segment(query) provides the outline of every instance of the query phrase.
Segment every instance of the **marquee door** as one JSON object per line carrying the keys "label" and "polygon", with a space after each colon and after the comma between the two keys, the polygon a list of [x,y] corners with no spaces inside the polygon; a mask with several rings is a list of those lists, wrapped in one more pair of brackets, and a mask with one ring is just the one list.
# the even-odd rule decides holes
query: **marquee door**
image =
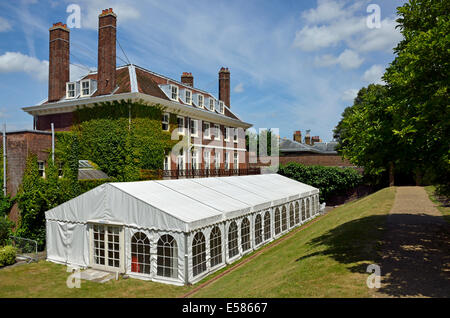
{"label": "marquee door", "polygon": [[90,233],[90,261],[91,267],[107,271],[124,272],[123,241],[124,243],[123,234],[123,228],[120,226],[113,225],[91,224]]}

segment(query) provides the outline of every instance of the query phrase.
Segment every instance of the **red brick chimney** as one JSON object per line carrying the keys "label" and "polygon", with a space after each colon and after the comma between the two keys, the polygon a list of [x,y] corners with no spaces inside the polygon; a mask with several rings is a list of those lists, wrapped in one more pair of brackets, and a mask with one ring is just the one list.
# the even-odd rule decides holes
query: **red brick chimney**
{"label": "red brick chimney", "polygon": [[228,69],[229,68],[226,68],[222,67],[219,72],[219,100],[223,101],[229,108],[230,106],[230,73]]}
{"label": "red brick chimney", "polygon": [[191,87],[195,86],[194,85],[194,79],[192,75],[192,73],[184,72],[183,72],[181,76],[181,81],[182,83],[187,85]]}
{"label": "red brick chimney", "polygon": [[49,30],[49,54],[48,95],[48,101],[51,102],[59,100],[66,95],[66,83],[70,81],[69,61],[69,48],[70,32],[66,25],[60,22],[54,24]]}
{"label": "red brick chimney", "polygon": [[97,89],[99,95],[110,94],[116,87],[116,23],[117,17],[111,8],[103,10],[99,17],[98,44],[98,64]]}

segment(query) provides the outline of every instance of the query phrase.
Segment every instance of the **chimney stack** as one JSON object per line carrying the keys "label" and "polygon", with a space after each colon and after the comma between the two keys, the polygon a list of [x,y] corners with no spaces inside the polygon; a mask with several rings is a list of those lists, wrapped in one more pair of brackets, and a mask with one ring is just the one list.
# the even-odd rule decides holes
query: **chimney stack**
{"label": "chimney stack", "polygon": [[229,68],[226,68],[222,67],[219,72],[219,100],[220,100],[224,102],[226,106],[230,107],[230,73],[228,69]]}
{"label": "chimney stack", "polygon": [[183,72],[181,77],[181,81],[182,83],[191,87],[194,87],[194,79],[192,75],[192,73],[184,72]]}
{"label": "chimney stack", "polygon": [[301,131],[295,131],[294,135],[293,136],[293,140],[297,142],[302,143],[302,138]]}
{"label": "chimney stack", "polygon": [[98,65],[97,88],[99,95],[111,94],[116,87],[116,23],[117,17],[111,8],[103,10],[99,17],[98,44]]}
{"label": "chimney stack", "polygon": [[49,30],[49,59],[48,90],[48,101],[51,102],[59,100],[66,95],[66,83],[70,81],[69,61],[70,45],[69,47],[70,35],[70,31],[65,23],[59,22],[54,24]]}
{"label": "chimney stack", "polygon": [[305,142],[307,145],[311,145],[311,141],[310,130],[306,130],[305,138]]}

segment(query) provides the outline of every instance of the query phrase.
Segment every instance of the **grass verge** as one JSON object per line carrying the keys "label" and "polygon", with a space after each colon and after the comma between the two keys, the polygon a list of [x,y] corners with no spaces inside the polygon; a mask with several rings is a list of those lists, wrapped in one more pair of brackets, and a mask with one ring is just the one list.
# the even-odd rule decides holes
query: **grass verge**
{"label": "grass verge", "polygon": [[443,198],[438,197],[438,195],[434,192],[436,191],[436,187],[432,185],[430,186],[426,186],[424,187],[431,201],[435,204],[437,209],[441,212],[444,218],[447,222],[450,222],[450,206],[446,205],[444,201],[448,202],[448,198],[447,197],[445,201]]}

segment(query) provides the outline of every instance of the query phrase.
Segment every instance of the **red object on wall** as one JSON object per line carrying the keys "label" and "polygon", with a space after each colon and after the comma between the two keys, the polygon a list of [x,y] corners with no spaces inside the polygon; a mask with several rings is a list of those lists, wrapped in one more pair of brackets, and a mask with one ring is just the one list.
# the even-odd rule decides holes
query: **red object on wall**
{"label": "red object on wall", "polygon": [[138,264],[138,260],[137,256],[132,256],[131,271],[134,272],[138,272],[139,274],[140,270],[140,265]]}

